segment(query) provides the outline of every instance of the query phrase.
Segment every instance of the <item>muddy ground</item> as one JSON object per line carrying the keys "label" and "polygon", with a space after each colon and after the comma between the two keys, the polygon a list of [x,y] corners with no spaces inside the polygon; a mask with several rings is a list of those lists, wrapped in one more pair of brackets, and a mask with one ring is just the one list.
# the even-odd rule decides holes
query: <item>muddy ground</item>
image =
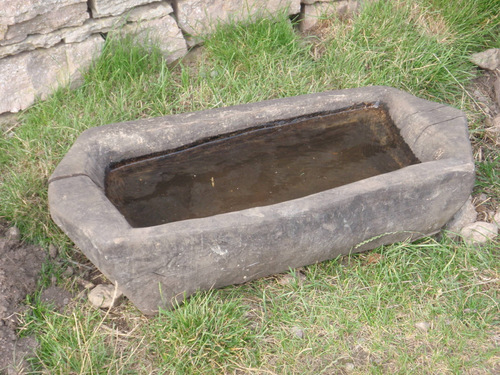
{"label": "muddy ground", "polygon": [[20,338],[17,335],[18,314],[23,312],[26,295],[31,293],[35,290],[39,273],[45,260],[45,252],[42,248],[28,244],[23,244],[20,240],[20,235],[17,229],[0,222],[0,373],[13,374],[22,373],[27,364],[23,359],[26,355],[31,356],[37,345],[36,340],[30,337]]}

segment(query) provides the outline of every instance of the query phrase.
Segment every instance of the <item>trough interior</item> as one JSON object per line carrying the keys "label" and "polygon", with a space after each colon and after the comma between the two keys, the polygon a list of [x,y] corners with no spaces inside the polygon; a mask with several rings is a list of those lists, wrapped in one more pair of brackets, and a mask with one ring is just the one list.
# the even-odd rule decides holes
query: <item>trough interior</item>
{"label": "trough interior", "polygon": [[195,218],[199,218],[292,200],[402,168],[419,162],[401,136],[398,128],[394,125],[386,108],[371,104],[364,104],[338,111],[288,119],[246,129],[237,133],[225,134],[161,153],[123,161],[109,166],[106,171],[105,184],[105,193],[108,198],[123,215],[132,227],[146,227]]}

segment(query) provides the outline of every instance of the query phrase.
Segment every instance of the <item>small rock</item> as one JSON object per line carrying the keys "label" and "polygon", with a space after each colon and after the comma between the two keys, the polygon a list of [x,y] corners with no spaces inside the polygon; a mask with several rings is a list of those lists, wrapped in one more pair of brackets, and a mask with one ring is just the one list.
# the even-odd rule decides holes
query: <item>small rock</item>
{"label": "small rock", "polygon": [[49,250],[49,255],[51,259],[55,259],[56,258],[58,254],[58,250],[55,245],[51,244],[49,246],[48,252]]}
{"label": "small rock", "polygon": [[495,144],[496,145],[500,145],[500,115],[499,115],[494,118],[492,122],[492,126],[485,129],[485,133],[488,138],[492,140]]}
{"label": "small rock", "polygon": [[345,364],[345,370],[348,371],[353,371],[355,369],[355,365],[353,363],[349,362]]}
{"label": "small rock", "polygon": [[16,227],[15,226],[9,228],[6,233],[6,237],[8,240],[15,241],[20,241],[21,237],[21,235],[20,230]]}
{"label": "small rock", "polygon": [[462,228],[470,224],[475,222],[477,217],[477,213],[474,206],[472,202],[472,197],[469,196],[468,200],[452,218],[446,225],[446,230],[452,233],[452,237],[454,233],[459,233]]}
{"label": "small rock", "polygon": [[495,224],[500,230],[500,207],[495,214],[493,218],[492,223]]}
{"label": "small rock", "polygon": [[496,48],[492,48],[482,52],[473,54],[470,59],[476,65],[483,69],[492,70],[492,71],[500,67],[500,49]]}
{"label": "small rock", "polygon": [[304,330],[299,327],[293,327],[291,330],[295,337],[300,338],[298,339],[303,339],[305,336]]}
{"label": "small rock", "polygon": [[427,322],[419,322],[415,324],[415,327],[420,330],[424,332],[426,332],[430,329],[431,325]]}
{"label": "small rock", "polygon": [[85,278],[78,277],[77,280],[78,284],[79,284],[85,289],[91,289],[95,287],[95,285],[91,282],[87,280],[83,279]]}
{"label": "small rock", "polygon": [[110,308],[114,306],[119,298],[123,294],[118,290],[116,290],[115,286],[110,284],[104,285],[106,284],[102,284],[97,286],[89,293],[88,298],[92,305],[96,307],[103,308]]}
{"label": "small rock", "polygon": [[500,75],[497,74],[497,77],[493,85],[495,94],[495,98],[498,105],[500,106]]}
{"label": "small rock", "polygon": [[460,233],[463,238],[464,242],[470,245],[479,244],[483,244],[497,236],[499,228],[494,224],[486,222],[478,221],[463,228]]}

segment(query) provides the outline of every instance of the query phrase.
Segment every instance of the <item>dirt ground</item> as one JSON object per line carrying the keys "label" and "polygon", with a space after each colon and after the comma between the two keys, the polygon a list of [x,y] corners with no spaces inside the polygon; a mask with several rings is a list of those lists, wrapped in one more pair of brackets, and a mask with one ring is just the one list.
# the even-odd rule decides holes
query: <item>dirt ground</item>
{"label": "dirt ground", "polygon": [[30,337],[19,338],[16,333],[19,313],[23,312],[23,303],[27,294],[32,293],[36,288],[38,276],[45,258],[45,251],[39,247],[21,243],[19,232],[5,223],[0,222],[0,373],[12,374],[21,373],[26,366],[24,356],[32,354],[37,345],[36,340]]}

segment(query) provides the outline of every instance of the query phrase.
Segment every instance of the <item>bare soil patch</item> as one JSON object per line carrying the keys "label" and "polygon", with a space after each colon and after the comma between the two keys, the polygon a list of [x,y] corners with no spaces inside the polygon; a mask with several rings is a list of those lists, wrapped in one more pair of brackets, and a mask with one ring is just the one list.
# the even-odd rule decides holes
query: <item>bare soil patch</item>
{"label": "bare soil patch", "polygon": [[24,358],[32,354],[37,345],[36,340],[31,337],[19,338],[16,334],[18,322],[18,316],[25,308],[23,304],[26,295],[35,291],[38,277],[45,259],[45,253],[42,248],[20,242],[18,230],[10,228],[7,224],[0,222],[0,374],[22,373],[26,366]]}

